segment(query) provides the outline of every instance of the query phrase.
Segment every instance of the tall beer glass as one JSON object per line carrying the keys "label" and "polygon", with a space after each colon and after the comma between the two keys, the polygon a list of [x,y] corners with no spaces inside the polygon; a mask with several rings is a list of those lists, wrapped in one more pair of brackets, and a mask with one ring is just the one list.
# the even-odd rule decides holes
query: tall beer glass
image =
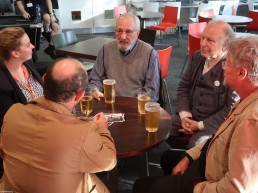
{"label": "tall beer glass", "polygon": [[104,95],[105,103],[111,104],[115,102],[116,88],[115,86],[116,82],[114,79],[106,79],[103,81],[104,91]]}
{"label": "tall beer glass", "polygon": [[90,90],[86,89],[88,90],[85,90],[85,92],[84,96],[81,100],[80,102],[81,112],[83,115],[88,116],[92,113],[93,109],[93,98],[90,93]]}
{"label": "tall beer glass", "polygon": [[160,104],[155,102],[149,102],[145,104],[145,120],[146,130],[149,132],[156,132],[158,129],[159,116],[160,108]]}
{"label": "tall beer glass", "polygon": [[147,88],[141,88],[137,89],[138,107],[138,112],[141,114],[145,114],[145,104],[148,102],[150,102],[150,97],[151,89]]}

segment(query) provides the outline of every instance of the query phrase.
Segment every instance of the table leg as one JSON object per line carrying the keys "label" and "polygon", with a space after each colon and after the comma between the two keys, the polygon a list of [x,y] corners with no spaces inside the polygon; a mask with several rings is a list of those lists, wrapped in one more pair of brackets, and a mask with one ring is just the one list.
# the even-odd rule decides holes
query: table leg
{"label": "table leg", "polygon": [[149,175],[149,164],[148,157],[148,153],[147,152],[145,153],[146,157],[146,173],[148,177]]}

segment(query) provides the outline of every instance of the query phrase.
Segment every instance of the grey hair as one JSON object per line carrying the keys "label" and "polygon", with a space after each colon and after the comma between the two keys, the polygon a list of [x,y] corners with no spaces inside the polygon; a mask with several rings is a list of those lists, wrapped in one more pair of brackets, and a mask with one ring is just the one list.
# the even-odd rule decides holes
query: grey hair
{"label": "grey hair", "polygon": [[[140,31],[140,21],[138,17],[132,13],[128,12],[130,13],[125,13],[119,16],[116,21],[116,26],[118,22],[118,20],[121,20],[119,19],[124,18],[129,17],[133,19],[135,24],[134,28],[136,28],[134,30]],[[117,26],[116,27],[117,29]]]}
{"label": "grey hair", "polygon": [[218,27],[222,30],[222,34],[217,34],[220,36],[220,40],[221,40],[224,47],[226,47],[227,50],[229,45],[229,44],[234,38],[235,40],[235,34],[231,26],[226,22],[222,20],[210,20],[212,21],[208,22],[207,27],[211,27],[218,28]]}
{"label": "grey hair", "polygon": [[258,38],[253,36],[248,36],[250,37],[237,38],[229,44],[229,59],[232,64],[236,67],[243,67],[247,69],[248,77],[250,81],[254,84],[258,84]]}

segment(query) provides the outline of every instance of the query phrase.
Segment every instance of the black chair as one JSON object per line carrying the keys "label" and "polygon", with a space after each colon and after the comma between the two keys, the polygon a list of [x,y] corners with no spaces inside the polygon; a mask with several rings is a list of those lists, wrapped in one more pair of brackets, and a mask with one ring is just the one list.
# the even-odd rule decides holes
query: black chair
{"label": "black chair", "polygon": [[56,49],[58,49],[78,42],[77,37],[74,31],[65,31],[67,32],[63,32],[58,34],[53,35],[53,42]]}
{"label": "black chair", "polygon": [[[62,48],[69,45],[77,43],[78,41],[76,34],[74,31],[67,31],[57,34],[53,35],[52,37],[55,48],[56,49]],[[79,58],[76,59],[81,60],[84,66],[88,73],[92,70],[94,63],[86,61],[83,61]],[[60,56],[56,55],[57,58]]]}
{"label": "black chair", "polygon": [[154,30],[142,28],[140,31],[140,33],[138,38],[143,41],[149,44],[153,47],[154,45],[155,40],[156,36],[156,31]]}

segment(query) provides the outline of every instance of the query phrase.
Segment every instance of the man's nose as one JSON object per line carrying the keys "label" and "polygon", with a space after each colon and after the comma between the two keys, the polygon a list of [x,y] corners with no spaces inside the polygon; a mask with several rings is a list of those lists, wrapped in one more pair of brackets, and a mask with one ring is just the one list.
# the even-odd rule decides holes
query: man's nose
{"label": "man's nose", "polygon": [[123,39],[126,39],[126,33],[124,31],[121,35],[122,40]]}

